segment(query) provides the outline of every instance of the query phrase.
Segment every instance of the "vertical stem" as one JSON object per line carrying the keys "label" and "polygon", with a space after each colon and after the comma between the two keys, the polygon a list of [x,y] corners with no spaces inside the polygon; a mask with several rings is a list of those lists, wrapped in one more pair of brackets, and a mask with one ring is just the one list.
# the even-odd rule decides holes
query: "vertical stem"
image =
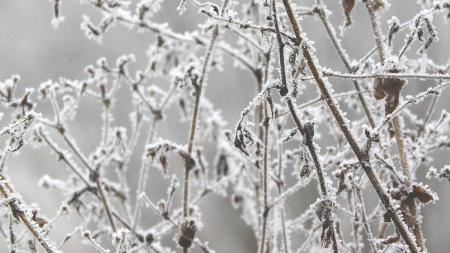
{"label": "vertical stem", "polygon": [[385,56],[385,50],[380,27],[379,19],[377,14],[376,14],[374,9],[372,5],[369,1],[366,0],[365,3],[369,14],[372,30],[375,40],[379,58],[380,60],[381,65],[384,65],[386,57]]}
{"label": "vertical stem", "polygon": [[360,246],[359,248],[360,242],[359,236],[360,224],[360,218],[358,214],[357,204],[356,199],[356,197],[352,196],[351,192],[347,192],[348,204],[350,208],[350,212],[354,213],[353,214],[352,222],[353,224],[353,229],[352,233],[353,239],[353,244],[351,247],[352,253],[356,253],[360,251]]}
{"label": "vertical stem", "polygon": [[359,200],[359,204],[355,205],[355,209],[360,209],[361,217],[364,228],[365,228],[369,243],[371,247],[372,252],[374,253],[378,252],[375,243],[375,239],[372,232],[367,218],[365,205],[364,202],[364,198],[363,200],[361,189],[356,187],[357,186],[353,184],[354,191],[356,195],[355,197],[355,201]]}
{"label": "vertical stem", "polygon": [[[195,140],[196,130],[199,112],[201,97],[203,89],[203,83],[206,76],[213,47],[218,34],[218,26],[215,26],[205,54],[204,62],[202,68],[202,74],[198,83],[195,89],[195,97],[194,106],[191,123],[189,134],[188,145],[188,152],[190,156],[192,154]],[[183,216],[185,217],[189,216],[188,211],[189,187],[189,173],[192,168],[192,164],[189,162],[187,162],[185,171],[184,180],[183,203]]]}
{"label": "vertical stem", "polygon": [[406,149],[404,140],[403,136],[403,132],[401,128],[400,122],[400,118],[397,116],[393,118],[393,120],[394,134],[396,139],[398,150],[400,163],[403,171],[403,173],[407,178],[407,183],[410,183],[411,177],[409,170],[409,165],[408,163]]}
{"label": "vertical stem", "polygon": [[10,249],[10,253],[16,253],[16,247],[17,249],[16,242],[16,236],[14,232],[13,223],[14,225],[14,220],[12,216],[10,214],[9,219],[9,235]]}
{"label": "vertical stem", "polygon": [[[407,150],[406,150],[404,138],[400,124],[400,117],[396,115],[393,119],[393,123],[394,133],[396,139],[398,151],[399,156],[402,169],[404,174],[407,178],[407,184],[411,184],[411,176],[409,171],[409,167],[407,157]],[[366,1],[366,5],[370,18],[373,34],[376,42],[378,54],[382,67],[385,63],[386,58],[385,53],[385,49],[383,41],[383,37],[380,29],[380,25],[378,17],[371,3]],[[423,244],[422,237],[422,233],[420,225],[417,221],[416,216],[416,207],[413,199],[410,205],[409,204],[411,213],[415,221],[414,230],[418,230],[413,234],[415,234],[416,244],[422,252],[425,249]]]}
{"label": "vertical stem", "polygon": [[[197,124],[200,107],[201,97],[203,89],[203,83],[207,77],[208,69],[215,41],[219,33],[219,28],[216,24],[213,29],[212,34],[205,53],[204,60],[202,67],[201,74],[200,78],[197,84],[195,84],[195,97],[194,106],[191,123],[189,134],[188,145],[188,154],[191,155],[193,151],[194,144]],[[185,167],[183,190],[182,207],[183,205],[183,217],[186,218],[190,216],[189,209],[189,202],[190,170],[192,169],[193,165],[190,159],[187,159]],[[229,0],[224,0],[224,2],[221,11],[221,16],[226,6]],[[189,252],[187,247],[182,249],[184,253]]]}
{"label": "vertical stem", "polygon": [[[278,168],[277,185],[279,197],[281,195],[283,186],[283,177],[282,179],[283,171],[283,146],[282,142],[278,142]],[[284,207],[283,209],[284,204],[283,202],[280,206],[279,210],[281,215],[281,219],[282,235],[284,249],[284,253],[289,253],[288,234],[286,227],[285,216]],[[281,125],[279,128],[279,139],[282,139]]]}
{"label": "vertical stem", "polygon": [[[263,140],[264,138],[264,130],[262,124],[263,119],[264,115],[264,111],[265,103],[261,103],[261,105],[257,107],[255,116],[255,120],[256,132],[257,130],[259,140]],[[255,166],[256,166],[259,179],[259,181],[262,181],[262,177],[260,160],[261,150],[261,143],[258,141],[256,144],[256,159]],[[262,76],[262,72],[260,71],[256,71],[255,74],[256,79],[257,83],[257,94],[258,94],[262,91],[263,83]],[[257,201],[256,202],[257,207],[256,205],[257,210],[261,210],[264,211],[261,207],[260,199],[261,193],[261,187],[257,183],[255,189],[256,197]],[[257,222],[259,223],[262,221],[260,220]]]}
{"label": "vertical stem", "polygon": [[[317,174],[320,187],[320,192],[322,197],[326,197],[328,194],[328,192],[321,165],[315,150],[315,147],[313,142],[314,128],[313,124],[308,124],[304,127],[301,123],[297,115],[293,101],[289,98],[288,91],[284,58],[284,44],[282,40],[277,17],[277,13],[275,0],[272,0],[272,12],[276,34],[278,44],[279,48],[279,62],[282,82],[282,86],[280,90],[280,96],[286,96],[287,103],[292,117],[298,129],[301,133],[305,140],[305,144],[306,144],[314,162]],[[337,240],[336,236],[336,232],[333,220],[331,220],[332,237],[333,247],[333,253],[338,253],[339,252]]]}
{"label": "vertical stem", "polygon": [[[150,166],[144,158],[143,160],[142,158],[139,172],[139,176],[137,190],[136,192],[138,196],[146,190],[146,182],[148,171]],[[134,232],[135,230],[140,217],[140,210],[141,200],[137,198],[135,203],[133,216],[132,221],[132,227],[131,231]],[[154,135],[154,132],[159,118],[153,117],[153,120],[150,126],[149,131],[145,145],[147,146],[148,144],[152,143]],[[153,164],[153,159],[152,162]]]}
{"label": "vertical stem", "polygon": [[267,109],[264,104],[263,109],[265,118],[263,124],[264,128],[263,145],[263,163],[262,180],[263,202],[262,224],[261,227],[261,234],[259,250],[260,253],[265,253],[266,249],[267,220],[269,212],[268,197],[268,148],[269,126],[269,119],[267,113]]}

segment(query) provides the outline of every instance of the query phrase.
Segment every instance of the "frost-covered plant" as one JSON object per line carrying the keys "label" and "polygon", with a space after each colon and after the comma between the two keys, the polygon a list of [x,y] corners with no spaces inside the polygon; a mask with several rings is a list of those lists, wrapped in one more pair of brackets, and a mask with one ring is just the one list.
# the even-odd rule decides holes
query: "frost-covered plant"
{"label": "frost-covered plant", "polygon": [[[441,91],[448,86],[450,63],[440,65],[427,55],[427,50],[440,39],[433,19],[450,16],[450,1],[417,1],[422,11],[407,21],[394,16],[382,21],[379,15],[389,9],[388,0],[341,0],[342,10],[337,10],[343,21],[338,35],[325,1],[317,0],[310,6],[301,6],[288,0],[216,1],[181,0],[174,14],[195,10],[204,18],[194,32],[176,33],[165,23],[154,22],[153,18],[161,9],[162,0],[143,0],[136,2],[113,0],[81,0],[85,7],[100,11],[100,22],[85,15],[80,26],[87,38],[102,44],[103,35],[115,26],[123,25],[134,31],[151,33],[155,38],[148,51],[148,64],[135,72],[130,70],[135,61],[134,55],[124,55],[116,60],[102,58],[85,68],[86,78],[79,80],[61,79],[42,83],[38,88],[16,89],[21,83],[17,74],[0,83],[0,120],[7,123],[1,128],[0,175],[0,196],[2,201],[0,231],[12,252],[64,252],[64,245],[76,235],[98,252],[187,252],[194,248],[204,252],[214,252],[214,248],[198,232],[208,230],[208,224],[203,224],[200,203],[207,195],[224,195],[241,214],[242,219],[255,235],[259,253],[276,252],[426,252],[427,247],[422,227],[427,221],[420,212],[439,199],[433,188],[418,180],[418,168],[427,166],[427,179],[450,180],[449,164],[438,170],[432,167],[432,154],[439,150],[448,150],[450,121],[446,110],[436,111]],[[19,155],[24,145],[50,150],[54,156],[71,174],[66,179],[43,175],[39,183],[42,188],[58,190],[65,198],[55,218],[47,219],[37,205],[28,205],[8,177],[7,162],[10,155]],[[247,70],[254,77],[256,93],[232,129],[223,119],[219,108],[203,94],[206,89],[215,89],[207,78],[211,69],[225,70],[224,58],[234,59],[236,68]],[[90,98],[102,109],[101,141],[93,152],[82,151],[70,130],[80,105]],[[356,4],[367,11],[375,47],[361,59],[355,60],[346,52],[341,40],[350,27],[359,21],[351,17]],[[309,40],[302,27],[304,19],[312,19],[322,26],[346,70],[342,72],[320,65],[313,41]],[[158,125],[172,117],[189,122],[188,137],[183,144],[158,136]],[[286,200],[301,195],[303,187],[317,185],[318,197],[307,210],[286,215]],[[54,241],[50,235],[59,216],[78,214],[84,221],[60,242]],[[125,96],[117,96],[125,87],[131,95],[130,127],[122,126],[114,121],[113,109]],[[147,174],[154,169],[159,169],[167,189],[165,196],[156,196],[147,190],[151,180]],[[424,80],[429,89],[407,97],[402,91],[409,80]],[[60,0],[53,0],[53,25],[56,29],[64,19]],[[138,170],[129,166],[134,154],[141,152],[137,141],[143,135],[146,139]],[[158,224],[148,225],[142,222],[147,208],[153,210],[161,219]],[[332,89],[337,79],[352,81],[353,87],[339,93]],[[317,87],[318,98],[304,102],[305,92],[310,87]],[[380,204],[368,208],[364,197],[375,192]],[[409,109],[412,104],[429,103],[424,115]],[[51,106],[53,113],[48,115],[37,110],[40,104]],[[205,154],[206,143],[213,143],[214,158]],[[139,173],[138,183],[128,180],[129,173]],[[171,108],[179,108],[181,116],[168,113]],[[418,48],[417,55],[408,53],[414,46]],[[294,237],[302,238],[298,245],[290,240]],[[182,176],[174,170],[182,164]],[[319,140],[330,139],[325,148]],[[386,31],[380,29],[383,22],[390,28]],[[237,37],[236,42],[228,37],[228,32]],[[404,34],[404,42],[393,39]],[[24,234],[17,223],[23,223]],[[343,226],[351,233],[343,234]]]}

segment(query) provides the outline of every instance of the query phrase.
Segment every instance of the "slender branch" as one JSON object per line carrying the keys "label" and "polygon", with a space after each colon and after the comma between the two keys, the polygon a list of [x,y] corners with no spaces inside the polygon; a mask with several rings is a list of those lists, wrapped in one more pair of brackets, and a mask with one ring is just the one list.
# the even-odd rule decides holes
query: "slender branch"
{"label": "slender branch", "polygon": [[[364,90],[360,92],[355,91],[349,92],[334,93],[333,95],[337,100],[342,99],[354,96],[354,95],[358,95],[361,93],[368,93],[371,91],[367,90]],[[309,107],[310,106],[322,101],[324,101],[324,100],[322,96],[320,96],[315,99],[313,99],[309,101],[299,105],[296,109],[301,110]],[[291,112],[288,111],[284,111],[279,113],[276,115],[277,118],[280,117],[287,115]]]}
{"label": "slender branch", "polygon": [[47,253],[56,253],[57,251],[54,246],[52,242],[46,237],[44,232],[35,221],[31,219],[30,214],[27,209],[19,198],[18,193],[14,192],[12,187],[8,183],[3,175],[0,175],[0,196],[6,199],[6,201],[10,208],[12,213],[16,218],[21,220],[25,225],[29,231],[38,241]]}
{"label": "slender branch", "polygon": [[263,161],[262,180],[263,202],[262,222],[261,229],[261,235],[259,249],[259,253],[266,253],[266,238],[267,230],[268,208],[269,207],[268,200],[268,166],[269,168],[268,159],[268,151],[269,145],[268,147],[269,131],[269,119],[267,113],[267,108],[264,103],[262,107],[263,109],[263,114],[265,117],[262,124],[264,125],[263,136]]}
{"label": "slender branch", "polygon": [[[298,129],[304,137],[305,143],[311,155],[314,162],[320,186],[320,190],[322,197],[328,197],[328,192],[325,180],[320,162],[316,153],[315,147],[313,141],[314,131],[314,127],[312,124],[308,124],[305,126],[302,125],[297,115],[295,108],[291,99],[287,96],[286,100],[293,119],[296,124]],[[284,44],[281,36],[279,27],[278,22],[276,5],[275,0],[272,0],[272,12],[278,45],[279,47],[279,61],[282,83],[282,87],[280,90],[280,95],[285,97],[288,93],[288,87],[287,83],[285,66],[284,57]],[[333,220],[331,220],[331,224],[333,248],[333,253],[337,253],[339,252],[336,235],[336,232]]]}
{"label": "slender branch", "polygon": [[[348,72],[353,73],[355,72],[351,65],[350,60],[347,54],[344,50],[341,44],[337,38],[335,31],[333,27],[330,23],[328,17],[326,8],[321,0],[318,0],[317,3],[319,7],[318,14],[321,20],[324,25],[327,32],[328,36],[345,66]],[[366,100],[361,92],[361,87],[359,83],[355,80],[353,80],[353,84],[355,89],[358,93],[358,97],[365,113],[370,124],[373,128],[375,126],[375,122]]]}
{"label": "slender branch", "polygon": [[[199,114],[201,98],[204,84],[203,84],[207,77],[208,70],[213,49],[216,40],[219,34],[219,26],[215,25],[212,32],[204,57],[200,77],[197,83],[194,84],[195,93],[195,97],[194,106],[191,123],[189,135],[188,146],[188,154],[191,155],[192,154],[195,140],[197,124]],[[186,161],[183,184],[183,196],[182,200],[183,212],[183,217],[186,218],[190,216],[189,209],[189,201],[190,173],[193,167],[192,161],[188,158]],[[228,0],[224,0],[221,12],[221,15],[226,7]],[[188,247],[184,247],[182,252],[187,253],[188,251]]]}
{"label": "slender branch", "polygon": [[[279,196],[281,195],[283,187],[284,182],[282,177],[283,173],[283,143],[279,141],[278,146],[278,165],[277,186]],[[284,253],[289,253],[290,251],[288,232],[286,228],[285,213],[283,206],[282,204],[279,208],[279,209],[281,216],[282,238],[283,239]],[[279,138],[281,139],[282,135],[281,131],[279,131]],[[277,129],[281,130],[281,126]]]}
{"label": "slender branch", "polygon": [[364,0],[366,1],[364,1],[368,11],[370,19],[372,30],[375,40],[379,58],[381,65],[384,65],[386,60],[385,47],[382,39],[383,37],[381,32],[379,18],[377,14],[375,13],[376,11],[374,8],[374,3],[371,1]]}
{"label": "slender branch", "polygon": [[[398,151],[400,162],[403,172],[407,179],[406,182],[408,186],[411,182],[411,178],[409,170],[409,166],[407,158],[407,151],[405,146],[405,142],[402,130],[400,124],[401,119],[400,116],[394,116],[393,121],[394,134],[396,139]],[[380,28],[380,23],[376,11],[373,7],[372,2],[366,1],[365,3],[370,17],[372,29],[377,46],[379,58],[382,66],[385,64],[385,60],[386,58],[384,49],[385,49]],[[415,201],[411,200],[410,207],[411,213],[415,222],[414,231],[415,229],[415,241],[419,249],[422,251],[424,250],[424,246],[422,240],[422,232],[419,224],[416,217],[416,210]],[[403,50],[399,57],[403,54]]]}
{"label": "slender branch", "polygon": [[[404,79],[421,79],[442,80],[450,80],[450,75],[439,74],[421,73],[379,73],[357,74],[352,74],[342,73],[326,69],[322,69],[323,76],[331,77],[356,80],[357,79],[366,79],[381,78]],[[309,79],[312,77],[305,77],[305,79]]]}
{"label": "slender branch", "polygon": [[102,202],[106,212],[108,220],[113,231],[114,232],[116,232],[116,228],[111,212],[111,210],[109,202],[105,194],[104,193],[103,187],[100,181],[100,177],[98,176],[96,180],[96,183],[100,198]]}

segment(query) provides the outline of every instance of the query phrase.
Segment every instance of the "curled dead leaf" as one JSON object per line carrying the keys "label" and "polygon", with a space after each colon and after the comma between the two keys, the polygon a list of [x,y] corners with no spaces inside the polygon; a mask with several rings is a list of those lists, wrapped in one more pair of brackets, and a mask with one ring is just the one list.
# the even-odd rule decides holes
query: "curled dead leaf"
{"label": "curled dead leaf", "polygon": [[421,203],[427,203],[433,200],[433,195],[424,187],[420,185],[414,185],[413,188],[413,193],[412,191],[413,196],[418,198]]}
{"label": "curled dead leaf", "polygon": [[[391,114],[397,107],[399,103],[400,94],[403,87],[406,81],[402,79],[392,78],[375,78],[374,81],[373,93],[375,98],[378,100],[385,99],[385,115]],[[390,123],[389,130],[392,138],[393,135],[393,128]],[[391,73],[398,73],[398,70],[392,70]]]}

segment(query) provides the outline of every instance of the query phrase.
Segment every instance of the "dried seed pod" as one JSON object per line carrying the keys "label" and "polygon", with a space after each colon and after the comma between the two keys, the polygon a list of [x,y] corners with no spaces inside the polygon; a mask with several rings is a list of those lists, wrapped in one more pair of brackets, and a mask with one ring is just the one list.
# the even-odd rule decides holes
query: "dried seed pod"
{"label": "dried seed pod", "polygon": [[197,227],[194,220],[190,219],[186,219],[182,224],[180,228],[180,236],[178,240],[178,244],[183,248],[188,248],[192,246],[192,241],[194,240],[197,229]]}
{"label": "dried seed pod", "polygon": [[145,241],[148,245],[152,244],[152,243],[154,240],[155,239],[153,233],[149,232],[148,232],[145,237]]}
{"label": "dried seed pod", "polygon": [[399,31],[400,29],[400,25],[397,19],[393,19],[395,20],[393,21],[389,30],[388,39],[388,45],[391,46],[392,44],[393,35]]}
{"label": "dried seed pod", "polygon": [[38,215],[38,210],[34,210],[36,209],[32,210],[32,220],[36,222],[40,228],[44,227],[48,222],[46,219]]}
{"label": "dried seed pod", "polygon": [[239,208],[244,200],[244,197],[243,196],[238,194],[234,194],[234,196],[233,194],[231,198],[232,204],[232,206],[237,209],[238,208]]}
{"label": "dried seed pod", "polygon": [[423,37],[424,33],[423,29],[420,27],[418,27],[417,30],[417,37],[419,41],[423,41]]}
{"label": "dried seed pod", "polygon": [[341,3],[345,13],[348,14],[346,13],[350,14],[353,9],[355,5],[355,0],[342,0]]}
{"label": "dried seed pod", "polygon": [[216,175],[218,180],[224,176],[227,176],[229,171],[229,165],[227,160],[227,156],[225,154],[221,153],[218,158],[217,160],[216,167]]}
{"label": "dried seed pod", "polygon": [[332,217],[332,211],[334,204],[331,200],[327,199],[324,199],[317,203],[316,202],[315,211],[314,209],[315,214],[322,223],[321,242],[322,245],[326,248],[331,244],[332,240],[332,236],[334,232]]}
{"label": "dried seed pod", "polygon": [[164,176],[165,175],[167,175],[168,169],[168,164],[167,157],[163,152],[159,157],[159,161],[163,169]]}
{"label": "dried seed pod", "polygon": [[350,187],[346,181],[347,177],[347,171],[344,170],[337,174],[336,173],[336,177],[339,178],[338,188],[337,193],[338,194],[346,190],[350,189]]}
{"label": "dried seed pod", "polygon": [[424,187],[420,185],[414,185],[412,194],[413,196],[418,198],[421,203],[427,203],[433,200],[434,199],[432,194]]}
{"label": "dried seed pod", "polygon": [[291,130],[288,135],[283,137],[282,140],[283,143],[286,143],[287,142],[295,136],[298,131],[295,127],[294,129]]}
{"label": "dried seed pod", "polygon": [[355,0],[342,0],[341,2],[342,8],[343,6],[344,13],[346,17],[345,26],[347,27],[351,25],[352,23],[351,17],[351,13],[355,5]]}
{"label": "dried seed pod", "polygon": [[307,178],[310,174],[311,171],[308,165],[306,164],[304,164],[301,169],[300,174],[300,178]]}

